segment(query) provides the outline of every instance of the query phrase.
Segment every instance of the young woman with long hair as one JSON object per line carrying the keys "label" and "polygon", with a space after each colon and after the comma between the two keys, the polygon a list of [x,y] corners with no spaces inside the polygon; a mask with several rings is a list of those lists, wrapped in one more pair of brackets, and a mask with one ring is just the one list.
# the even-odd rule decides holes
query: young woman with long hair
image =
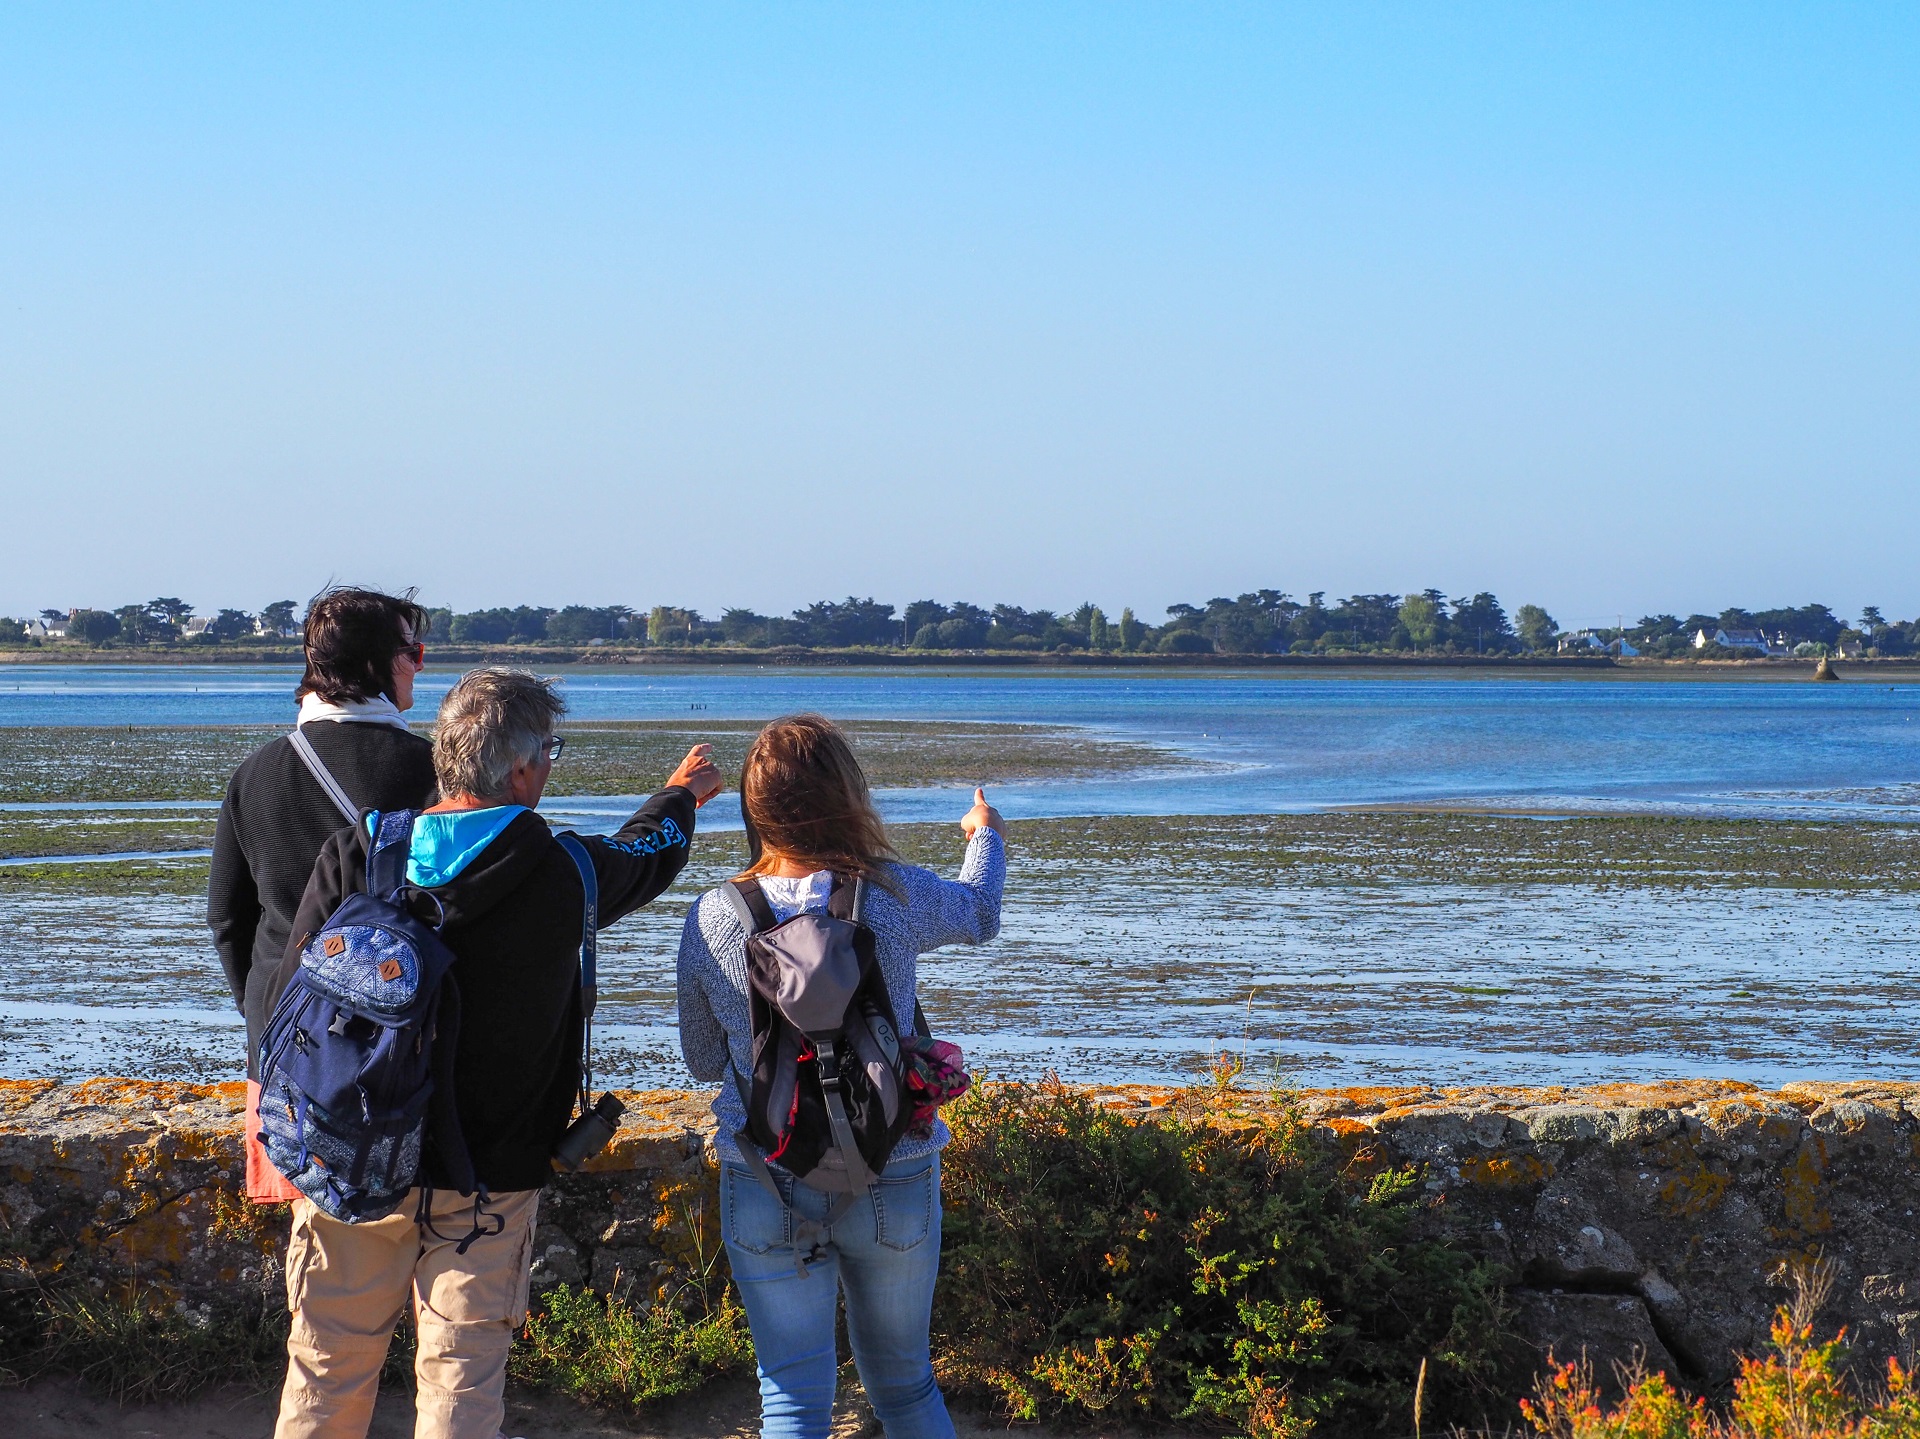
{"label": "young woman with long hair", "polygon": [[[775,1161],[768,1164],[781,1198],[758,1181],[741,1155],[747,1118],[738,1078],[753,1073],[745,927],[725,893],[718,888],[703,895],[686,917],[677,966],[683,1055],[696,1080],[721,1084],[714,1103],[722,1168],[722,1233],[755,1342],[766,1436],[823,1439],[829,1431],[837,1370],[835,1304],[844,1290],[850,1343],[866,1394],[890,1439],[946,1439],[955,1432],[932,1373],[929,1342],[930,1313],[940,1248],[939,1152],[950,1136],[940,1119],[900,1139],[875,1183],[828,1223],[839,1196],[798,1181]],[[826,908],[836,878],[866,880],[863,920],[875,937],[875,957],[902,1028],[913,1023],[919,955],[950,943],[983,943],[997,935],[1005,869],[1004,822],[980,790],[961,822],[967,849],[954,882],[898,860],[871,800],[866,779],[842,731],[821,716],[804,714],[773,721],[754,739],[740,780],[751,862],[741,876],[756,878],[776,920]],[[796,1253],[797,1230],[825,1225],[824,1239],[805,1256]]]}

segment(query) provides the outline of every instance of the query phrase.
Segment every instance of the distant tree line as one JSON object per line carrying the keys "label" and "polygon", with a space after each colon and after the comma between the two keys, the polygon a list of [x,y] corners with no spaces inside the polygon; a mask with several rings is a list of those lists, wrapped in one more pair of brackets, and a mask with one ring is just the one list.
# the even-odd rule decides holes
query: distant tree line
{"label": "distant tree line", "polygon": [[280,640],[300,635],[299,602],[287,599],[265,605],[259,613],[223,608],[211,616],[197,619],[192,605],[176,597],[162,597],[113,609],[76,608],[65,610],[50,608],[23,619],[0,618],[0,642],[20,643],[43,633],[96,646],[118,643],[128,645],[167,644],[178,642],[217,644],[252,638]]}
{"label": "distant tree line", "polygon": [[[781,617],[733,607],[710,619],[688,607],[515,606],[462,612],[432,607],[429,644],[793,648],[909,648],[922,651],[992,650],[1187,654],[1382,653],[1489,655],[1552,652],[1569,641],[1542,606],[1522,605],[1510,615],[1489,591],[1452,599],[1438,589],[1402,594],[1355,594],[1329,603],[1324,591],[1299,598],[1268,588],[1230,598],[1170,605],[1161,624],[1145,624],[1127,607],[1115,618],[1089,601],[1068,612],[923,599],[899,609],[869,597],[819,601]],[[1851,626],[1822,604],[1767,610],[1726,609],[1716,614],[1642,616],[1636,624],[1580,632],[1581,643],[1598,647],[1623,641],[1640,653],[1665,657],[1736,654],[1711,643],[1700,649],[1695,639],[1725,632],[1761,632],[1772,645],[1826,653],[1847,645],[1887,657],[1920,653],[1920,620],[1888,621],[1872,606]],[[35,625],[88,645],[278,643],[300,635],[297,602],[278,600],[257,613],[225,608],[202,621],[177,597],[111,609],[46,610],[28,620],[0,620],[0,643],[30,641]]]}

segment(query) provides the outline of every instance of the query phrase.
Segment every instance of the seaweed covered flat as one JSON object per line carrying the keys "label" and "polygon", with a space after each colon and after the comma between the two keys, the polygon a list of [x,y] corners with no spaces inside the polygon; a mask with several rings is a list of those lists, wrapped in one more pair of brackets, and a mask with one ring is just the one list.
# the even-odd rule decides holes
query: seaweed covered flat
{"label": "seaweed covered flat", "polygon": [[85,856],[124,853],[206,849],[212,845],[217,811],[205,808],[0,811],[0,860],[62,855]]}
{"label": "seaweed covered flat", "polygon": [[[1650,1075],[1718,1075],[1766,1083],[1825,1074],[1901,1075],[1920,1046],[1920,979],[1911,971],[1910,936],[1920,925],[1920,868],[1898,826],[1612,817],[1555,821],[1464,814],[1345,814],[1015,821],[1003,937],[987,949],[945,949],[922,962],[922,991],[935,1024],[999,1074],[1060,1073],[1084,1080],[1178,1080],[1225,1046],[1258,1072],[1306,1082],[1593,1082]],[[9,977],[0,1028],[4,1073],[73,1073],[101,1055],[180,1078],[227,1078],[238,1063],[229,1003],[203,927],[204,860],[0,866],[0,963]],[[686,906],[745,860],[739,833],[705,834],[687,871],[667,896],[601,937],[600,1067],[611,1079],[642,1085],[685,1084],[674,1027],[675,949]],[[962,851],[954,825],[895,825],[902,854],[951,873]]]}
{"label": "seaweed covered flat", "polygon": [[[0,727],[0,803],[219,800],[234,769],[257,747],[286,731],[279,727],[151,727]],[[1073,727],[965,722],[852,720],[845,725],[876,788],[1077,778],[1198,766],[1169,750]],[[720,765],[736,774],[760,721],[724,720],[693,722],[674,720],[566,724],[567,750],[552,783],[552,792],[582,796],[650,793],[693,743],[713,742]]]}

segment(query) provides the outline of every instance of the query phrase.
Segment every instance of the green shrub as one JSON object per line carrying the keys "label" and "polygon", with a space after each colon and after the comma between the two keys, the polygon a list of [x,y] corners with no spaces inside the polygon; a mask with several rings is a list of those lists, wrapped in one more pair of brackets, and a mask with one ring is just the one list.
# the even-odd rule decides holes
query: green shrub
{"label": "green shrub", "polygon": [[642,1312],[622,1297],[562,1286],[547,1295],[543,1309],[531,1315],[510,1359],[510,1377],[529,1386],[567,1393],[595,1404],[628,1409],[691,1391],[716,1376],[752,1362],[752,1349],[744,1313],[729,1291],[709,1313],[694,1319],[670,1302],[659,1302]]}
{"label": "green shrub", "polygon": [[215,1384],[238,1383],[261,1389],[277,1387],[284,1370],[287,1321],[284,1312],[266,1308],[244,1313],[182,1308],[144,1291],[130,1296],[95,1296],[74,1289],[42,1293],[16,1367],[4,1372],[7,1383],[26,1383],[48,1374],[68,1374],[122,1403],[184,1400]]}
{"label": "green shrub", "polygon": [[1061,1086],[980,1086],[948,1112],[956,1137],[944,1156],[944,1269],[934,1311],[934,1350],[952,1387],[996,1395],[1016,1417],[1199,1422],[1281,1437],[1317,1426],[1343,1434],[1411,1429],[1414,1388],[1423,1357],[1431,1362],[1426,1388],[1429,1420],[1474,1388],[1503,1380],[1503,1321],[1492,1275],[1446,1244],[1414,1236],[1416,1176],[1406,1169],[1352,1178],[1286,1106],[1235,1112],[1228,1098],[1187,1095],[1183,1112],[1144,1119],[1116,1114]]}

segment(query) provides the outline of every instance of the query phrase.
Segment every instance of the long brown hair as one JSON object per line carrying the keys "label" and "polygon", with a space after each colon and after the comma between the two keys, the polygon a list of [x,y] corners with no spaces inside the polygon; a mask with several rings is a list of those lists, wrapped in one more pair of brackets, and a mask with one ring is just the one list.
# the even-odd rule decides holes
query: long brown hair
{"label": "long brown hair", "polygon": [[763,728],[749,749],[740,781],[741,806],[746,828],[750,862],[742,878],[770,873],[778,856],[818,869],[865,877],[891,887],[881,866],[897,857],[873,803],[865,776],[843,731],[822,715],[807,713],[775,719]]}

